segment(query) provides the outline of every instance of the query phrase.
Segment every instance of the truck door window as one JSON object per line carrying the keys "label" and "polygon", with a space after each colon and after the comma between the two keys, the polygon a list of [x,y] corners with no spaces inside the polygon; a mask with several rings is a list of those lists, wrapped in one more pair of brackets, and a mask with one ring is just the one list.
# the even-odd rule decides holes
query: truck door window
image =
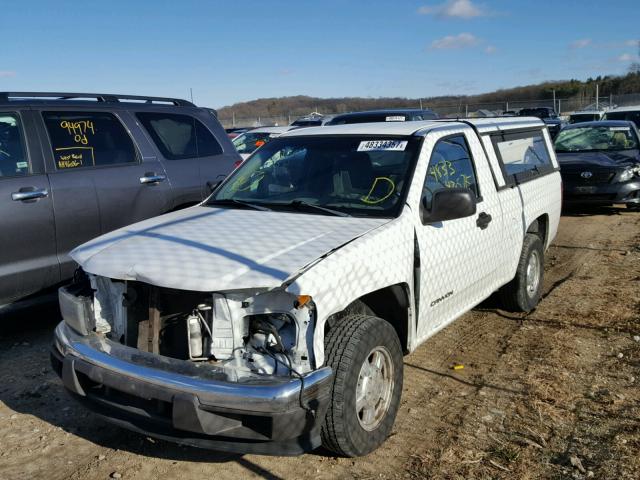
{"label": "truck door window", "polygon": [[24,146],[18,117],[16,115],[0,113],[0,177],[8,177],[21,176],[29,174],[29,165]]}
{"label": "truck door window", "polygon": [[479,198],[479,193],[473,164],[467,143],[463,135],[446,137],[438,141],[434,148],[431,156],[423,189],[423,195],[426,199],[426,207],[430,209],[432,196],[437,190],[449,188],[468,188]]}
{"label": "truck door window", "polygon": [[197,119],[189,115],[146,112],[141,112],[136,114],[138,118],[145,128],[164,157],[169,160],[176,160],[199,157],[219,155],[223,153],[222,148],[211,132]]}
{"label": "truck door window", "polygon": [[544,137],[541,130],[534,130],[528,132],[502,133],[491,137],[504,172],[506,182],[511,185],[554,169],[546,144]]}
{"label": "truck door window", "polygon": [[50,140],[57,170],[63,170],[120,164],[134,163],[138,161],[136,150],[131,138],[115,115],[107,112],[56,112],[51,111],[42,113]]}

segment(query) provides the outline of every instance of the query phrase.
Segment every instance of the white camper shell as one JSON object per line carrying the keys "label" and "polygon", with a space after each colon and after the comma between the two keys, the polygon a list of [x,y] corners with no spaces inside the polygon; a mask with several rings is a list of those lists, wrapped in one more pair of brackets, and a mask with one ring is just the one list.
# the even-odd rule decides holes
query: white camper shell
{"label": "white camper shell", "polygon": [[513,118],[358,124],[291,130],[268,142],[238,168],[201,205],[148,220],[99,237],[71,252],[81,269],[75,282],[59,291],[64,320],[56,329],[52,360],[66,387],[79,399],[118,425],[153,436],[213,449],[274,454],[297,454],[322,445],[342,455],[361,456],[377,448],[391,432],[402,390],[402,356],[499,289],[506,308],[527,311],[535,307],[541,296],[545,250],[556,235],[561,207],[561,183],[558,165],[546,126],[538,118]]}

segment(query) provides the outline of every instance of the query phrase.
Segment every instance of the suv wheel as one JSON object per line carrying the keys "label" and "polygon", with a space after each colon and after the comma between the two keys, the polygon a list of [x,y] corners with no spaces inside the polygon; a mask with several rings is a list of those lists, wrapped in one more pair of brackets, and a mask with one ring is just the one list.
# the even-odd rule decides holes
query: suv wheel
{"label": "suv wheel", "polygon": [[321,431],[323,446],[340,455],[351,457],[366,455],[382,444],[391,432],[399,406],[403,380],[403,357],[400,342],[394,329],[387,321],[373,316],[356,314],[343,317],[328,333],[325,341],[327,364],[332,367],[334,374],[330,403]]}
{"label": "suv wheel", "polygon": [[500,290],[500,294],[504,308],[508,310],[515,311],[529,312],[535,308],[539,302],[541,296],[544,271],[544,254],[542,242],[539,236],[534,234],[526,234],[524,239],[522,251],[514,279],[506,285]]}

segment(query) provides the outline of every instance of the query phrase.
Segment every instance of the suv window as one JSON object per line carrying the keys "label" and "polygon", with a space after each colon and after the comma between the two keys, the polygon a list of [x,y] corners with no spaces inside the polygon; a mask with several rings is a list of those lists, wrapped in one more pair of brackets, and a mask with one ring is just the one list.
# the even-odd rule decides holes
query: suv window
{"label": "suv window", "polygon": [[222,154],[222,148],[211,132],[198,120],[190,115],[141,112],[136,115],[151,136],[154,142],[165,158],[172,160],[218,155]]}
{"label": "suv window", "polygon": [[29,172],[29,165],[22,139],[19,120],[17,115],[0,113],[0,177],[6,177],[27,175]]}
{"label": "suv window", "polygon": [[545,140],[541,130],[510,134],[508,133],[494,136],[493,140],[496,152],[503,167],[507,182],[513,183],[516,179],[517,175],[524,174],[528,176],[535,174],[545,173],[545,170],[553,169],[551,158],[547,149]]}
{"label": "suv window", "polygon": [[133,141],[116,116],[108,112],[51,112],[42,113],[50,139],[57,170],[131,163],[135,163],[138,159]]}
{"label": "suv window", "polygon": [[479,198],[479,192],[473,162],[467,143],[463,135],[446,137],[438,141],[434,148],[431,156],[423,189],[423,195],[426,200],[426,209],[431,208],[431,201],[434,193],[438,190],[449,188],[468,188]]}

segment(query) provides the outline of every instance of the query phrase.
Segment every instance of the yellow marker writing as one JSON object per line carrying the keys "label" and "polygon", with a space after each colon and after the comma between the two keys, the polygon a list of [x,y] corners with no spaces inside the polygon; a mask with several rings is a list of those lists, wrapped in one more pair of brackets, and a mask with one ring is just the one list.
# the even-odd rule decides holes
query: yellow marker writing
{"label": "yellow marker writing", "polygon": [[[361,199],[362,202],[368,204],[377,204],[382,202],[391,196],[395,189],[395,183],[390,178],[386,177],[376,177],[373,182],[371,187],[367,195]],[[389,192],[384,196],[375,200],[373,200],[370,198],[377,185],[379,181],[387,182],[390,186]]]}

